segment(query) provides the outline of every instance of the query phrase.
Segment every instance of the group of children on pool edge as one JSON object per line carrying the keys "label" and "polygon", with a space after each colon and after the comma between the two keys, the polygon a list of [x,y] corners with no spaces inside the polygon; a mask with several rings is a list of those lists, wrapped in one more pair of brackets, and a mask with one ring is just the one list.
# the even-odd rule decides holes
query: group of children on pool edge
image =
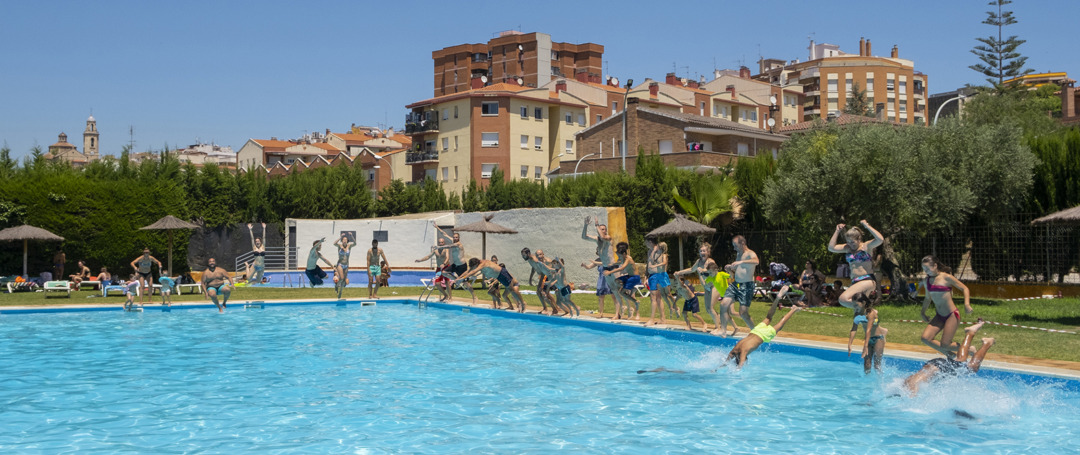
{"label": "group of children on pool edge", "polygon": [[[764,344],[770,342],[800,308],[795,306],[773,326],[772,322],[779,303],[790,289],[786,285],[778,291],[764,321],[755,325],[748,311],[755,291],[755,271],[759,261],[755,252],[749,249],[743,236],[737,235],[731,240],[736,253],[735,261],[721,268],[710,257],[711,245],[703,244],[699,250],[699,258],[691,267],[676,272],[675,299],[671,295],[666,243],[646,239],[649,256],[645,266],[653,311],[646,324],[664,323],[667,308],[678,318],[677,298],[683,298],[682,317],[691,331],[690,315],[696,317],[707,332],[709,326],[700,315],[700,297],[708,297],[706,309],[717,324],[712,333],[726,338],[739,331],[731,312],[733,303],[739,303],[738,316],[750,327],[748,335],[736,343],[723,363],[732,361],[741,369],[750,354]],[[922,260],[926,293],[921,315],[928,324],[922,335],[924,343],[946,356],[926,363],[921,370],[907,379],[904,384],[913,392],[917,392],[919,385],[941,374],[957,374],[963,371],[976,372],[995,339],[983,337],[981,347],[972,353],[971,342],[983,324],[982,320],[966,329],[964,343],[957,344],[952,340],[960,323],[960,314],[952,300],[951,291],[955,288],[963,291],[965,311],[972,313],[969,289],[932,255]],[[862,353],[865,372],[880,368],[887,330],[881,326],[875,304],[880,298],[880,290],[873,271],[872,252],[885,239],[864,220],[860,223],[874,238],[863,242],[860,229],[839,224],[829,243],[829,251],[844,254],[850,268],[852,285],[840,295],[840,304],[855,311],[848,346],[849,355],[856,332],[861,328],[864,334]],[[586,217],[581,238],[596,242],[597,260],[581,264],[587,269],[598,268],[599,317],[603,317],[605,295],[612,295],[615,302],[615,319],[638,317],[639,305],[633,294],[640,282],[637,266],[628,253],[628,245],[625,241],[614,245],[605,225],[591,217]],[[417,262],[435,257],[439,260],[437,287],[447,301],[450,288],[474,276],[483,276],[495,308],[500,308],[499,287],[511,310],[516,302],[519,313],[525,309],[518,282],[495,256],[488,260],[473,258],[466,264],[459,236],[455,233],[449,246],[441,237],[430,254]],[[571,299],[572,287],[565,277],[565,262],[558,257],[546,258],[541,250],[534,252],[524,247],[522,257],[540,277],[536,290],[543,307],[541,314],[580,316],[580,311]],[[700,293],[683,277],[696,273],[704,289]],[[937,314],[932,319],[925,315],[932,302]],[[589,232],[590,220],[595,228],[595,236]],[[476,303],[476,297],[470,286],[466,287]],[[842,244],[837,241],[842,232],[845,238]],[[727,326],[730,321],[733,330],[728,334]],[[719,300],[719,314],[713,309]],[[647,372],[671,371],[661,368]]]}

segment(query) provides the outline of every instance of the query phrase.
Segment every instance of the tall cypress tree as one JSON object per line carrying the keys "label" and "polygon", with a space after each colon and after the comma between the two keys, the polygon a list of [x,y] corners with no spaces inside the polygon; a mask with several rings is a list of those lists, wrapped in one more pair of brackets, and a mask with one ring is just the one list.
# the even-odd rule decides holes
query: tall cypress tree
{"label": "tall cypress tree", "polygon": [[997,27],[997,37],[975,38],[983,44],[974,47],[971,51],[983,62],[968,67],[987,76],[987,80],[999,91],[1004,91],[1004,81],[1033,72],[1033,69],[1024,69],[1024,65],[1027,58],[1018,52],[1017,48],[1027,41],[1019,39],[1016,35],[1003,38],[1003,28],[1018,22],[1011,11],[1002,11],[1003,6],[1013,2],[1010,0],[992,0],[987,4],[997,7],[997,11],[987,11],[987,18],[981,23]]}

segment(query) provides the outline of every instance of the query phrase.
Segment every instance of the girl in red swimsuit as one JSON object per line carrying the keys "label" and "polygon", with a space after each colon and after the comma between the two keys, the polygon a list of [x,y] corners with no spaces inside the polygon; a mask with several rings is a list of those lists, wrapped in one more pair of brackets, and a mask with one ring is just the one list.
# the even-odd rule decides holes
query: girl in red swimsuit
{"label": "girl in red swimsuit", "polygon": [[[955,353],[960,346],[952,340],[960,322],[960,314],[955,305],[952,298],[952,288],[963,291],[965,311],[969,314],[973,313],[973,309],[970,304],[970,291],[965,285],[951,274],[951,269],[939,262],[937,258],[931,255],[923,258],[922,267],[926,275],[926,280],[920,285],[926,289],[921,315],[928,324],[922,335],[922,341],[927,345],[943,354]],[[936,315],[931,320],[926,313],[932,301],[936,309]],[[934,339],[940,332],[941,336],[940,341]]]}

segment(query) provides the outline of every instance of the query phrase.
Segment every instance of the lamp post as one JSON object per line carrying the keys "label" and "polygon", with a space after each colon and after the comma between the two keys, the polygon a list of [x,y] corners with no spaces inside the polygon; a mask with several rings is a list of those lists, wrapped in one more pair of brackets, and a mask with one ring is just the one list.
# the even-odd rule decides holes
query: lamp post
{"label": "lamp post", "polygon": [[627,139],[627,105],[628,93],[632,85],[633,80],[628,78],[625,88],[624,97],[622,127],[622,140],[621,147],[622,162],[621,166],[624,173],[626,169]]}
{"label": "lamp post", "polygon": [[[370,154],[377,160],[382,160],[387,163],[391,176],[391,181],[396,180],[394,176],[393,168],[390,162],[386,158],[378,156],[373,152],[369,150],[365,150],[365,152]],[[373,167],[373,169],[378,169],[382,168],[377,163]]]}
{"label": "lamp post", "polygon": [[948,99],[940,105],[935,114],[933,121],[933,125],[937,126],[936,125],[940,113],[945,105],[952,101],[965,100],[966,96],[962,94],[956,97]]}
{"label": "lamp post", "polygon": [[575,178],[576,178],[578,170],[579,164],[580,166],[581,161],[588,157],[595,155],[597,155],[597,153],[591,153],[581,157],[577,162],[574,169],[574,174]]}

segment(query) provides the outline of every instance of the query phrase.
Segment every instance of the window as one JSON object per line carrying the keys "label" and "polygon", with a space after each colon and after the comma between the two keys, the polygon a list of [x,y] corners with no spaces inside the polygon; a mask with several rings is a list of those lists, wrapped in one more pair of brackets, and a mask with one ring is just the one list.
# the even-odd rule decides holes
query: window
{"label": "window", "polygon": [[706,104],[703,100],[700,104],[700,110],[699,115],[704,116],[705,116],[705,110]]}
{"label": "window", "polygon": [[601,114],[597,114],[596,117],[596,123],[600,123],[603,119]]}
{"label": "window", "polygon": [[499,109],[499,102],[482,102],[482,115],[489,116],[497,116]]}
{"label": "window", "polygon": [[572,125],[573,123],[573,117],[572,113],[566,113],[565,116],[565,123],[568,125]]}
{"label": "window", "polygon": [[758,115],[756,110],[751,110],[750,115],[750,120],[756,122],[758,119]]}
{"label": "window", "polygon": [[585,120],[586,118],[585,114],[581,113],[583,114],[578,114],[578,125],[581,126],[585,126]]}
{"label": "window", "polygon": [[660,154],[668,154],[672,153],[673,144],[671,140],[660,140],[658,144],[658,149]]}
{"label": "window", "polygon": [[482,138],[481,147],[497,147],[499,144],[499,133],[495,132],[490,133],[484,132],[482,134]]}
{"label": "window", "polygon": [[874,72],[873,74],[872,72],[867,74],[866,79],[866,85],[865,89],[868,93],[868,94],[873,92],[874,90]]}
{"label": "window", "polygon": [[537,108],[534,108],[534,118],[537,120],[542,120],[543,118],[543,108],[539,107],[535,107]]}
{"label": "window", "polygon": [[559,60],[559,55],[558,51],[551,51],[551,60]]}
{"label": "window", "polygon": [[374,181],[375,177],[375,173],[374,169],[368,171],[368,180],[370,181]]}
{"label": "window", "polygon": [[490,178],[493,171],[497,164],[491,163],[483,163],[482,166],[481,178]]}
{"label": "window", "polygon": [[613,115],[617,113],[618,111],[618,103],[617,101],[613,101],[612,104],[612,113]]}
{"label": "window", "polygon": [[899,107],[899,111],[901,114],[901,116],[904,116],[907,111],[907,107],[906,103],[900,103]]}
{"label": "window", "polygon": [[737,146],[737,152],[739,156],[748,156],[748,144],[744,143],[738,143]]}
{"label": "window", "polygon": [[449,176],[448,167],[443,167],[442,170],[442,179],[443,181],[447,181]]}
{"label": "window", "polygon": [[899,83],[899,93],[904,96],[907,92],[906,88],[907,86],[907,82],[903,80],[902,79]]}
{"label": "window", "polygon": [[893,79],[887,79],[887,91],[891,92],[894,91],[894,85],[895,83]]}
{"label": "window", "polygon": [[454,138],[454,151],[457,151],[459,146],[458,136],[455,135]]}
{"label": "window", "polygon": [[566,140],[565,143],[565,153],[569,155],[569,154],[573,154],[573,140]]}
{"label": "window", "polygon": [[442,120],[447,120],[449,116],[449,110],[447,109],[443,109],[442,114]]}
{"label": "window", "polygon": [[458,166],[454,166],[454,180],[457,181],[459,177],[458,170]]}
{"label": "window", "polygon": [[543,167],[541,166],[535,166],[534,169],[535,173],[534,174],[536,179],[541,179],[543,176]]}
{"label": "window", "polygon": [[543,150],[543,137],[540,136],[536,136],[534,142],[534,146],[535,150]]}
{"label": "window", "polygon": [[520,144],[520,148],[522,149],[526,149],[528,148],[529,136],[527,135],[521,135],[520,138],[521,139]]}
{"label": "window", "polygon": [[521,168],[520,174],[520,178],[524,179],[527,178],[529,169],[529,165],[522,165]]}
{"label": "window", "polygon": [[458,106],[454,106],[453,113],[454,111],[453,117],[456,118],[454,119],[459,118],[459,108]]}
{"label": "window", "polygon": [[520,111],[520,115],[522,119],[528,119],[528,107],[526,106],[521,106]]}
{"label": "window", "polygon": [[443,152],[447,152],[449,148],[449,138],[444,137],[443,139],[442,137],[442,150]]}

